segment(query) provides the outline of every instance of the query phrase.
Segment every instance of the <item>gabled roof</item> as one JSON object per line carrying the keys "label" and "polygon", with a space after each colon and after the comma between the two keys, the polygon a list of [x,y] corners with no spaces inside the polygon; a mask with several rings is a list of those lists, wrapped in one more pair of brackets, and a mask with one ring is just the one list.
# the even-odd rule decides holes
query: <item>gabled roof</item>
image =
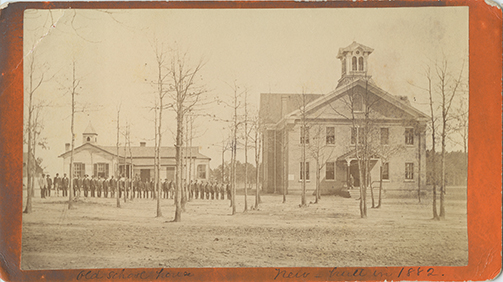
{"label": "gabled roof", "polygon": [[[259,116],[262,122],[266,124],[274,124],[281,120],[283,117],[299,108],[301,101],[301,94],[289,93],[261,93],[260,98]],[[323,94],[306,94],[306,103],[309,103],[323,96]],[[285,101],[284,108],[281,101]],[[284,110],[286,112],[281,112]]]}
{"label": "gabled roof", "polygon": [[[149,146],[131,146],[131,153],[134,158],[149,158],[155,156],[155,147]],[[202,159],[210,159],[210,158],[200,153],[198,147],[192,147],[185,149],[185,147],[181,150],[183,150],[183,158],[188,157]],[[173,147],[161,147],[160,150],[161,158],[176,158],[176,149]],[[115,146],[98,146],[116,156],[117,147]],[[119,156],[124,155],[124,146],[119,146]],[[126,152],[129,157],[129,149],[130,148],[126,147]]]}
{"label": "gabled roof", "polygon": [[[356,157],[356,151],[355,149],[351,149],[351,150],[345,153],[337,158],[337,161],[340,161],[348,159],[355,159]],[[371,159],[376,159],[381,158],[383,157],[378,154],[375,154],[371,156]]]}
{"label": "gabled roof", "polygon": [[[131,153],[133,158],[153,158],[155,155],[155,147],[131,146]],[[102,146],[90,143],[86,143],[74,149],[74,151],[81,150],[86,146],[90,146],[113,156],[117,156],[117,146]],[[183,153],[184,157],[189,157],[199,159],[210,159],[210,158],[200,153],[198,147],[191,147],[187,149],[190,153],[186,153],[185,147]],[[174,147],[161,147],[160,149],[161,159],[166,158],[172,158],[174,159],[176,155],[176,151]],[[123,157],[124,151],[124,146],[119,146],[119,157]],[[70,154],[70,151],[64,153],[59,156],[64,158]],[[128,147],[126,147],[126,153],[129,158],[130,151]]]}
{"label": "gabled roof", "polygon": [[349,52],[355,50],[359,48],[364,52],[372,53],[375,50],[371,48],[356,42],[357,41],[353,41],[350,45],[344,48],[340,48],[338,53],[337,58],[339,58],[343,57],[346,52]]}
{"label": "gabled roof", "polygon": [[[426,119],[429,117],[427,115],[413,107],[408,103],[404,100],[399,97],[395,97],[382,89],[373,83],[367,83],[364,78],[358,78],[343,87],[338,88],[330,93],[317,99],[306,105],[306,113],[310,114],[309,113],[318,109],[330,103],[343,97],[348,94],[349,90],[353,88],[358,86],[362,87],[380,98],[405,112],[411,116],[416,119]],[[289,119],[294,118],[300,114],[300,109],[298,109],[290,114],[284,118]]]}
{"label": "gabled roof", "polygon": [[97,135],[97,134],[91,123],[92,122],[89,122],[87,127],[83,133],[84,134],[88,134],[86,135],[92,134]]}

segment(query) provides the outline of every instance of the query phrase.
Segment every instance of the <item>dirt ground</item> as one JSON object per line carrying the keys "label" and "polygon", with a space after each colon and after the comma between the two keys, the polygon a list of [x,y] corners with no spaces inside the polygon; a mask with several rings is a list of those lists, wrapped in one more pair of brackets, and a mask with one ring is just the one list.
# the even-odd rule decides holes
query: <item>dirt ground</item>
{"label": "dirt ground", "polygon": [[[376,209],[368,208],[368,218],[362,220],[359,216],[358,201],[354,198],[343,198],[335,196],[322,196],[321,203],[299,208],[300,195],[288,195],[286,203],[282,203],[282,195],[263,195],[259,209],[243,213],[244,195],[237,195],[237,214],[232,216],[228,200],[194,200],[189,203],[180,223],[172,223],[175,208],[172,200],[162,200],[163,217],[155,218],[156,201],[149,199],[134,199],[117,208],[115,199],[105,198],[81,198],[74,209],[67,211],[64,197],[40,198],[38,193],[33,203],[33,214],[23,214],[22,252],[21,269],[28,269],[175,267],[282,267],[316,266],[320,267],[347,266],[401,266],[406,265],[455,266],[466,265],[468,261],[468,248],[465,188],[447,189],[446,206],[446,219],[442,221],[431,221],[431,201],[426,199],[421,204],[415,199],[384,199],[382,208]],[[249,195],[249,206],[253,205],[254,197]],[[313,196],[309,195],[307,201],[313,201]]]}

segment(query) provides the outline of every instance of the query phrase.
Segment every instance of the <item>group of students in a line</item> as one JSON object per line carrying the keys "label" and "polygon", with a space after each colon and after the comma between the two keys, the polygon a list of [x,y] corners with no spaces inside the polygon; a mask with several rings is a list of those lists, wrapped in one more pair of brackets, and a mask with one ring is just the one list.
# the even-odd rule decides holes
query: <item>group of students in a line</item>
{"label": "group of students in a line", "polygon": [[[136,177],[132,179],[122,176],[118,179],[112,176],[108,178],[85,175],[73,177],[73,197],[115,197],[118,192],[121,199],[124,192],[126,197],[139,198],[156,198],[157,193],[155,187],[154,179],[147,180]],[[224,199],[227,194],[227,199],[231,199],[231,190],[229,184],[222,184],[205,181],[192,180],[188,185],[184,182],[184,188],[188,192],[189,198],[202,199]],[[63,196],[68,196],[69,180],[66,174],[60,178],[58,173],[52,180],[49,175],[43,175],[38,180],[41,191],[41,197],[44,198],[51,196],[51,190],[54,190],[59,197],[61,191]],[[176,183],[172,180],[165,179],[164,181],[160,181],[158,185],[161,185],[161,198],[174,198]]]}
{"label": "group of students in a line", "polygon": [[[154,179],[147,180],[136,177],[132,179],[122,176],[118,180],[112,176],[108,178],[85,175],[83,176],[75,176],[73,180],[73,197],[81,196],[88,197],[115,197],[117,191],[119,198],[123,197],[124,192],[126,197],[139,198],[156,198],[156,192]],[[231,199],[231,189],[229,184],[209,182],[209,181],[193,180],[188,184],[184,181],[184,188],[188,193],[190,199],[217,199],[224,200],[227,194],[227,199]],[[68,196],[69,180],[66,173],[61,178],[57,172],[55,177],[51,179],[49,174],[44,174],[38,179],[38,183],[41,190],[41,198],[51,197],[51,190],[55,191],[56,195]],[[174,199],[176,183],[172,180],[165,179],[164,181],[160,181],[158,185],[161,185],[161,198],[169,198]]]}
{"label": "group of students in a line", "polygon": [[68,195],[69,180],[65,173],[63,177],[59,177],[57,172],[56,175],[52,180],[49,174],[42,174],[40,178],[38,178],[38,183],[41,193],[41,198],[51,197],[51,190],[54,190],[57,196],[59,196],[61,191],[63,197]]}

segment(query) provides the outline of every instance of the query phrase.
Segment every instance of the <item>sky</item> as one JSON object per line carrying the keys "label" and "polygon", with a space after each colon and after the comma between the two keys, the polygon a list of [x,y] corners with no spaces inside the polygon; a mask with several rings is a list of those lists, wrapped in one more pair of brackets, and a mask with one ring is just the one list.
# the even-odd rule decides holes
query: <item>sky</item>
{"label": "sky", "polygon": [[[64,152],[64,144],[70,142],[71,97],[69,90],[72,84],[72,63],[75,62],[76,77],[79,82],[77,101],[79,107],[85,106],[86,111],[77,113],[75,122],[76,146],[82,143],[82,133],[90,121],[98,134],[98,143],[102,145],[115,145],[117,107],[121,105],[121,126],[130,125],[132,144],[137,145],[143,141],[152,147],[154,143],[154,114],[151,110],[156,89],[154,82],[157,78],[154,46],[161,46],[166,50],[179,50],[186,52],[189,66],[201,61],[205,63],[196,82],[206,89],[206,101],[224,100],[229,102],[233,93],[232,85],[238,85],[241,90],[247,89],[250,114],[258,110],[260,93],[301,93],[303,89],[307,92],[325,94],[335,89],[340,76],[341,64],[336,57],[339,50],[355,41],[374,49],[369,58],[370,74],[378,86],[394,95],[407,96],[414,107],[429,114],[427,95],[420,87],[427,87],[424,68],[443,58],[447,58],[454,72],[459,72],[464,61],[464,77],[468,76],[468,7],[429,7],[425,8],[292,9],[222,9],[64,10],[26,10],[24,19],[25,95],[29,86],[27,66],[30,60],[35,59],[34,81],[43,77],[43,82],[35,93],[35,98],[46,105],[41,112],[44,128],[42,135],[47,141],[48,149],[37,149],[37,155],[41,157],[46,171],[53,174],[63,170],[63,160],[57,157]],[[203,111],[206,116],[197,118],[194,124],[194,146],[199,146],[202,153],[212,158],[212,169],[220,164],[222,142],[229,134],[229,124],[223,121],[231,118],[231,109],[223,104],[211,103]],[[172,111],[167,110],[164,121],[163,146],[172,146],[174,142],[175,119]],[[450,150],[462,149],[453,143]],[[243,160],[244,153],[241,149],[239,158]],[[464,93],[462,99],[467,99],[468,94]]]}

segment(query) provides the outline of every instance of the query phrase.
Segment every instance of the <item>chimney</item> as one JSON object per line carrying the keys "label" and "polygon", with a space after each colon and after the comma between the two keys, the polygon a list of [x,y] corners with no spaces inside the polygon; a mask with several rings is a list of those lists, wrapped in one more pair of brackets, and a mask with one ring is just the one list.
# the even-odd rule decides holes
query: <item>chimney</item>
{"label": "chimney", "polygon": [[65,143],[65,152],[71,151],[70,150],[70,143]]}
{"label": "chimney", "polygon": [[146,147],[146,142],[140,142],[140,147]]}

